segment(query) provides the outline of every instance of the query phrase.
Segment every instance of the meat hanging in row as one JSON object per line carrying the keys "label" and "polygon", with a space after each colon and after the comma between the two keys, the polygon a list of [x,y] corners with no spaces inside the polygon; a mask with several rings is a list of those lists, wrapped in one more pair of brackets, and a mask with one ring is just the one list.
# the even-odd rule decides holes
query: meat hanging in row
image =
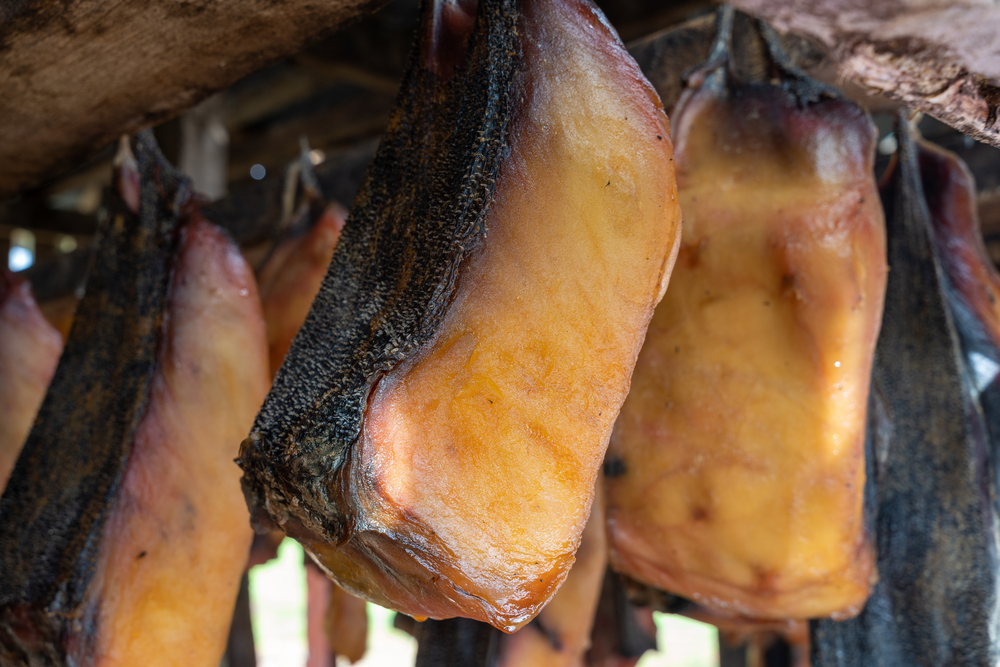
{"label": "meat hanging in row", "polygon": [[0,665],[215,665],[220,661],[251,537],[233,456],[268,388],[265,330],[253,275],[231,240],[189,208],[187,182],[164,161],[150,135],[138,138],[138,164],[124,158],[116,180],[120,195],[110,204],[108,219],[64,352],[41,410],[0,503]]}
{"label": "meat hanging in row", "polygon": [[[1000,283],[981,250],[967,176],[950,155],[914,143],[903,125],[900,154],[886,185],[892,267],[885,328],[878,338],[886,271],[882,215],[872,176],[873,127],[863,110],[788,67],[769,28],[760,28],[774,69],[764,83],[739,82],[730,71],[725,34],[675,113],[679,197],[686,219],[675,276],[650,326],[607,456],[608,516],[589,491],[652,309],[666,285],[677,247],[678,218],[666,122],[653,94],[595,9],[581,0],[512,6],[498,0],[473,10],[470,3],[427,4],[423,39],[392,126],[347,228],[333,208],[263,276],[272,374],[290,346],[289,360],[242,453],[244,488],[259,527],[288,529],[334,579],[355,593],[418,615],[466,615],[516,633],[508,636],[473,619],[423,625],[419,664],[598,664],[586,645],[599,637],[604,564],[606,521],[613,565],[639,595],[660,595],[679,611],[753,629],[815,617],[814,664],[993,664],[996,652],[988,620],[996,598],[995,383],[1000,364],[995,298]],[[0,564],[15,577],[0,584],[0,663],[209,664],[217,659],[248,538],[230,459],[267,387],[264,326],[252,276],[236,249],[188,203],[187,186],[143,137],[138,168],[124,161],[105,244],[55,380],[0,507]],[[29,378],[38,401],[59,351],[47,342],[23,287],[0,282],[0,327],[35,327],[40,351]],[[30,428],[28,391],[13,412]],[[112,343],[134,356],[109,364]]]}
{"label": "meat hanging in row", "polygon": [[483,0],[473,14],[469,3],[426,3],[420,39],[392,119],[332,259],[328,276],[301,331],[294,341],[240,457],[248,501],[259,526],[280,528],[303,543],[338,583],[354,594],[412,615],[444,618],[462,614],[513,631],[533,618],[566,577],[590,508],[594,482],[650,316],[667,282],[676,249],[679,219],[667,122],[654,93],[599,12],[584,0],[534,1]]}
{"label": "meat hanging in row", "polygon": [[[770,555],[781,568],[762,586],[705,594],[683,580],[662,582],[661,606],[746,632],[778,630],[799,642],[799,620],[831,615],[836,619],[813,621],[812,664],[831,665],[993,664],[996,650],[989,619],[995,600],[995,478],[987,428],[993,387],[1000,365],[995,299],[1000,282],[982,246],[970,176],[954,157],[927,145],[915,148],[905,126],[899,132],[902,158],[919,162],[892,168],[883,193],[891,222],[888,258],[892,263],[884,329],[879,337],[887,259],[881,209],[873,178],[874,131],[862,110],[786,69],[784,81],[753,85],[729,83],[739,90],[710,96],[712,72],[721,79],[717,58],[675,112],[679,191],[685,218],[684,241],[670,286],[654,317],[606,462],[610,485],[635,503],[623,511],[611,494],[610,536],[616,540],[616,520],[647,519],[694,516],[683,502],[655,506],[655,484],[696,505],[730,499],[737,539],[703,539],[698,554],[673,570],[693,581],[713,561],[731,566],[710,568],[712,575],[739,573],[740,557]],[[763,432],[798,435],[747,468],[785,507],[774,512],[751,501],[745,485],[729,479],[720,465],[684,466],[666,475],[655,464],[679,453],[671,438],[633,450],[618,439],[623,419],[636,419],[630,434],[648,437],[692,433],[707,438],[698,453],[706,459],[713,434],[732,426],[740,437]],[[501,665],[505,640],[466,624],[459,631],[420,633],[421,649],[451,647],[471,665]],[[693,537],[675,526],[658,532],[637,521],[633,534],[650,545],[641,554],[668,560]],[[723,378],[713,382],[678,382],[672,395],[656,384],[677,374],[679,346]],[[685,431],[674,424],[651,426],[691,399],[691,387],[704,387],[711,418],[698,419]],[[736,358],[751,389],[776,394],[723,419],[726,396],[753,397],[754,392],[739,391],[739,373],[725,372]],[[703,310],[722,307],[746,297],[725,319],[766,335],[755,337],[718,321],[698,329]],[[731,345],[763,346],[765,354],[705,355],[717,338]],[[615,566],[640,580],[637,599],[649,593],[618,542],[611,553]],[[702,494],[678,487],[677,478],[694,479]],[[796,369],[783,369],[781,364],[802,347]],[[719,222],[718,211],[728,209],[741,224]],[[916,173],[918,163],[924,192],[906,181]],[[788,557],[789,543],[813,558]],[[510,637],[524,643],[534,624]],[[805,659],[797,643],[786,659]],[[875,546],[882,580],[875,584]],[[774,306],[791,308],[792,315],[774,314]],[[720,520],[707,512],[694,523]],[[788,459],[780,474],[766,471]]]}
{"label": "meat hanging in row", "polygon": [[63,342],[59,332],[47,322],[32,295],[30,286],[24,279],[4,270],[0,275],[0,494],[5,487],[16,460],[32,427],[62,350]]}
{"label": "meat hanging in row", "polygon": [[671,283],[652,320],[608,453],[608,522],[612,568],[640,582],[685,597],[720,615],[774,620],[855,615],[864,603],[874,574],[874,554],[864,526],[863,505],[866,408],[872,359],[881,318],[886,276],[884,222],[873,171],[875,130],[862,108],[790,68],[768,28],[762,28],[774,72],[766,82],[741,82],[731,72],[729,34],[733,14],[723,11],[718,47],[707,65],[696,73],[673,113],[679,195],[684,218],[682,244]]}

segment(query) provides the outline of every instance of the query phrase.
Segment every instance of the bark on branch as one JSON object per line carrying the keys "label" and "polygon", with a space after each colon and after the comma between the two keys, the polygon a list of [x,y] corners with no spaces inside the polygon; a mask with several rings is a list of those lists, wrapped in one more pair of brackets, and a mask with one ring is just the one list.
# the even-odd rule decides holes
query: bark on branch
{"label": "bark on branch", "polygon": [[837,63],[841,75],[873,91],[924,112],[983,142],[1000,147],[1000,5],[992,0],[731,0],[734,6],[766,20],[779,30],[791,32],[810,39],[824,48]]}

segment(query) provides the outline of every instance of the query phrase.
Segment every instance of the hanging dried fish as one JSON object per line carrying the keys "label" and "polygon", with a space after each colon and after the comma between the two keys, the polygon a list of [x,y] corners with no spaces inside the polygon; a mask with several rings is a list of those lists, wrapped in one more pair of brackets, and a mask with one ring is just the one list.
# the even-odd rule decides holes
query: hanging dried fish
{"label": "hanging dried fish", "polygon": [[938,201],[935,211],[945,211],[937,197],[961,195],[961,188],[938,178],[921,183],[921,161],[926,175],[934,173],[920,153],[904,116],[900,115],[896,133],[899,145],[896,162],[882,191],[888,226],[889,279],[883,329],[878,341],[873,382],[885,407],[888,425],[875,441],[876,466],[874,510],[880,579],[861,615],[846,622],[819,621],[812,625],[812,664],[816,667],[867,665],[872,667],[993,666],[1000,658],[996,635],[998,580],[996,485],[989,463],[987,429],[962,360],[962,350],[948,298],[949,289],[931,230],[943,223],[933,221],[927,200]]}
{"label": "hanging dried fish", "polygon": [[1000,334],[1000,277],[985,248],[978,218],[977,189],[971,172],[958,156],[917,138],[917,157],[924,194],[931,220],[935,250],[944,274],[944,289],[962,345],[967,370],[985,417],[989,431],[993,461],[1000,455]]}
{"label": "hanging dried fish", "polygon": [[265,329],[252,273],[231,240],[187,208],[188,183],[164,161],[149,134],[138,140],[138,173],[130,172],[126,161],[119,175],[121,196],[114,200],[82,301],[52,384],[0,505],[0,665],[219,665],[251,538],[233,456],[268,387]]}
{"label": "hanging dried fish", "polygon": [[598,10],[584,0],[486,0],[475,2],[426,2],[420,41],[389,126],[336,250],[326,280],[241,453],[246,495],[259,527],[279,527],[298,540],[350,592],[417,617],[469,616],[512,632],[529,621],[565,580],[591,505],[593,484],[649,318],[670,274],[679,227],[668,127],[657,98]]}
{"label": "hanging dried fish", "polygon": [[30,284],[9,271],[0,271],[0,493],[2,493],[18,456],[31,429],[62,350],[63,342],[59,332],[46,321],[32,295]]}
{"label": "hanging dried fish", "polygon": [[866,407],[873,351],[881,317],[886,271],[883,218],[873,174],[875,130],[869,116],[859,107],[790,67],[770,28],[760,25],[773,70],[764,82],[739,82],[729,68],[732,10],[722,10],[718,43],[708,64],[694,75],[674,114],[678,184],[684,219],[682,246],[670,286],[652,320],[627,399],[612,436],[606,464],[612,568],[643,583],[685,597],[724,616],[776,619],[854,615],[865,602],[873,574],[873,554],[863,523],[864,454]]}

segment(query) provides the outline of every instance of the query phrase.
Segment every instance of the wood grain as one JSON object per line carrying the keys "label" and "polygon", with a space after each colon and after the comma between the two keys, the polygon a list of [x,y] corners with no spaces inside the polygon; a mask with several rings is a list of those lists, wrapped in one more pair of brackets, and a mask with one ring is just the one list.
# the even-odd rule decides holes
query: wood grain
{"label": "wood grain", "polygon": [[70,168],[123,133],[133,133],[174,116],[214,92],[321,37],[385,4],[385,0],[287,0],[283,2],[264,0],[15,0],[0,5],[0,140],[0,197],[9,196]]}

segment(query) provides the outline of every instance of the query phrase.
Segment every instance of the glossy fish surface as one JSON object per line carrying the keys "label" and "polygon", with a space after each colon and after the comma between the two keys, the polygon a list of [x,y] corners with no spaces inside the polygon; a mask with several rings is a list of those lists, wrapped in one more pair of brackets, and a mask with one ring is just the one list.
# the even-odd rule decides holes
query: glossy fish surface
{"label": "glossy fish surface", "polygon": [[[330,273],[278,376],[241,457],[248,499],[260,523],[280,526],[303,544],[349,592],[414,616],[440,618],[464,615],[512,632],[527,623],[555,593],[572,564],[589,511],[597,472],[652,310],[667,283],[680,227],[667,122],[657,98],[600,13],[583,0],[514,3],[481,1],[475,21],[450,13],[424,21],[431,39],[416,58],[396,113],[331,261]],[[444,141],[436,125],[418,134],[428,164],[391,182],[384,174],[403,131],[412,131],[410,86],[416,81],[461,92],[465,104],[484,103],[475,119],[499,119],[477,126],[472,157],[438,153],[461,148],[464,134]],[[482,191],[474,197],[420,188],[420,198],[390,233],[369,217],[380,202],[407,201],[380,188],[440,169],[434,184],[452,179],[453,159],[470,166],[464,192]],[[379,295],[355,292],[355,277],[387,288]],[[494,76],[500,102],[476,91]],[[376,248],[387,239],[413,241],[409,248]],[[459,26],[473,27],[463,60]],[[470,221],[437,207],[453,201]],[[441,252],[417,249],[432,239]],[[397,163],[415,154],[399,152]]]}

